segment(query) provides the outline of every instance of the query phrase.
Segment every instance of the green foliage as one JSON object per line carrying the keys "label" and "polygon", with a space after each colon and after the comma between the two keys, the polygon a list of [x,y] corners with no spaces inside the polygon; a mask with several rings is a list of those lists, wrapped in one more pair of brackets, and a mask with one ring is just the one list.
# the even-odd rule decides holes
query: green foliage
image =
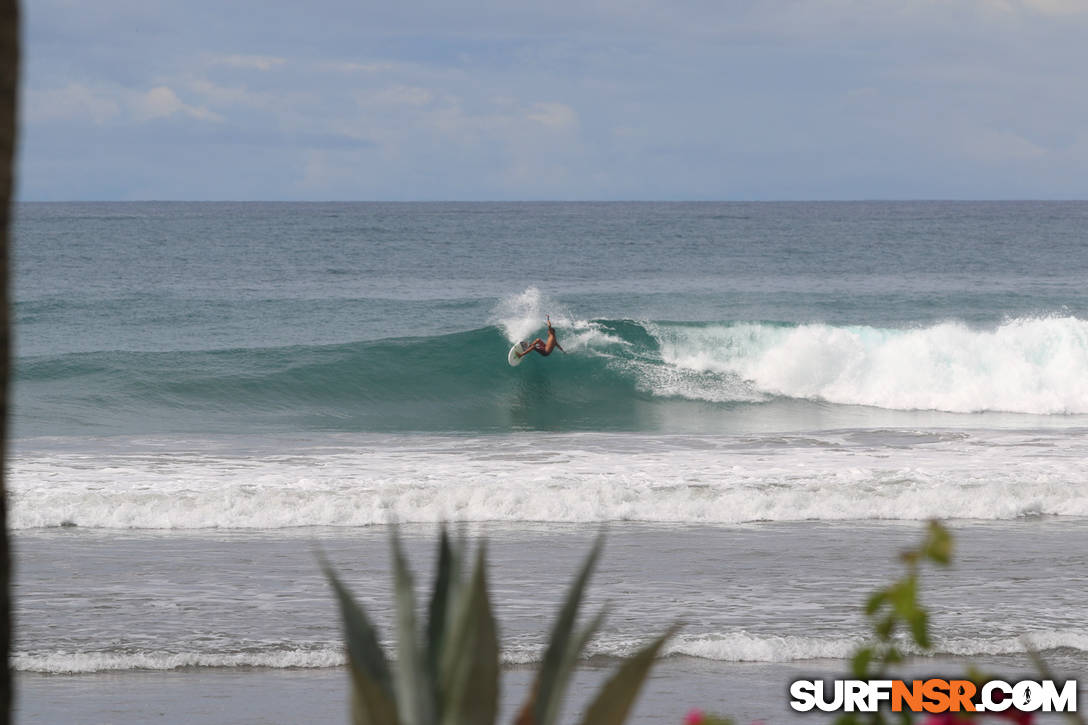
{"label": "green foliage", "polygon": [[575,622],[587,584],[598,559],[604,540],[598,537],[570,589],[557,617],[541,667],[529,697],[518,718],[518,724],[552,725],[558,719],[565,690],[579,656],[603,621],[604,613],[600,613],[580,632],[574,632]]}
{"label": "green foliage", "polygon": [[[927,561],[944,566],[950,564],[952,549],[951,535],[939,522],[931,521],[921,544],[917,548],[902,552],[901,559],[907,569],[904,576],[872,594],[867,601],[865,612],[873,624],[876,642],[868,648],[861,649],[854,657],[855,671],[859,678],[880,674],[885,666],[902,661],[902,655],[896,644],[895,636],[899,630],[905,630],[920,649],[929,650],[932,645],[928,630],[928,613],[918,599],[921,564]],[[876,672],[871,669],[876,663]]]}
{"label": "green foliage", "polygon": [[[856,679],[883,679],[888,666],[903,662],[904,656],[898,644],[897,634],[904,631],[921,650],[929,650],[933,646],[928,630],[929,614],[919,601],[919,582],[921,565],[926,562],[946,566],[952,561],[953,539],[947,529],[937,521],[930,521],[923,540],[916,548],[901,552],[900,559],[907,570],[902,577],[870,595],[863,609],[873,628],[874,638],[869,644],[858,649],[851,661],[851,670]],[[837,719],[838,725],[859,725],[862,717],[855,713],[847,713]],[[870,713],[871,721],[874,725],[882,725],[887,721],[883,712]],[[910,723],[910,713],[902,713],[900,720]]]}
{"label": "green foliage", "polygon": [[[417,625],[414,581],[395,530],[392,539],[396,603],[397,657],[392,669],[387,661],[374,626],[326,561],[323,566],[336,594],[342,616],[352,682],[352,712],[355,725],[493,725],[498,713],[500,647],[487,585],[486,544],[479,545],[470,575],[466,576],[463,560],[463,542],[455,547],[443,527],[439,541],[438,564],[425,627]],[[572,585],[559,612],[536,680],[516,720],[517,725],[554,725],[560,717],[563,699],[576,663],[605,618],[602,611],[581,628],[575,625],[588,582],[599,556],[604,539],[598,538]],[[582,721],[587,724],[618,725],[625,720],[661,647],[675,630],[675,626],[624,662],[591,702]]]}
{"label": "green foliage", "polygon": [[[869,643],[856,651],[851,660],[851,672],[855,679],[890,679],[886,672],[888,667],[903,661],[903,655],[898,645],[897,633],[904,631],[921,650],[931,649],[928,612],[921,604],[918,597],[921,565],[927,562],[943,566],[950,564],[953,551],[953,537],[939,522],[931,521],[919,546],[901,553],[899,558],[907,570],[903,576],[889,585],[872,593],[865,602],[864,611],[872,626],[874,637]],[[902,725],[913,725],[912,713],[904,710],[894,716],[880,711],[865,714],[845,713],[835,720],[836,725],[887,725],[892,722]],[[1025,638],[1024,644],[1041,678],[1045,680],[1058,680],[1038,653]],[[686,725],[733,725],[728,719],[707,716],[695,709],[687,718]],[[969,666],[963,677],[978,685],[999,678]],[[1070,725],[1088,725],[1088,721],[1078,713],[1063,713]],[[969,725],[977,720],[962,712],[957,720]]]}
{"label": "green foliage", "polygon": [[334,588],[340,605],[347,644],[353,684],[353,722],[357,725],[394,725],[397,721],[391,678],[385,656],[379,644],[376,631],[363,611],[357,604],[326,563],[325,570]]}
{"label": "green foliage", "polygon": [[665,642],[675,631],[676,627],[673,627],[625,662],[613,676],[605,683],[597,697],[589,706],[582,721],[582,725],[621,725],[625,720],[658,652]]}

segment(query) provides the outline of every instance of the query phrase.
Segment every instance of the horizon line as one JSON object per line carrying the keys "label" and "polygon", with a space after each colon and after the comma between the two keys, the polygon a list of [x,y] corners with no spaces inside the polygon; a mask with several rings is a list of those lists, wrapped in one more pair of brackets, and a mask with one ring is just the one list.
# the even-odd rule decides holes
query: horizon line
{"label": "horizon line", "polygon": [[14,204],[82,204],[105,203],[180,203],[227,204],[262,203],[321,204],[641,204],[730,204],[833,203],[1069,203],[1086,202],[1088,198],[999,197],[985,198],[934,198],[918,197],[880,198],[806,199],[800,198],[766,199],[519,199],[328,199],[321,200],[307,199],[61,199],[13,199]]}

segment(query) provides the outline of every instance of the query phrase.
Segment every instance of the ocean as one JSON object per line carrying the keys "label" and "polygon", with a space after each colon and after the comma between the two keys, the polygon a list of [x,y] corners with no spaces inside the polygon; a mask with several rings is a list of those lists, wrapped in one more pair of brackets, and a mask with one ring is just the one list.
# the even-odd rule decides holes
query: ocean
{"label": "ocean", "polygon": [[[793,720],[785,694],[792,678],[841,674],[868,629],[861,608],[867,593],[898,575],[896,552],[920,539],[926,519],[943,518],[960,546],[954,568],[925,573],[922,597],[933,608],[934,651],[916,655],[908,670],[958,672],[971,662],[1001,673],[1031,673],[1026,641],[1067,677],[1088,669],[1088,202],[629,203],[20,203],[15,222],[16,362],[9,515],[16,553],[18,722],[346,722],[347,684],[337,613],[315,555],[324,550],[387,633],[390,629],[388,537],[396,523],[425,582],[440,521],[490,541],[495,602],[504,645],[504,712],[513,713],[541,655],[551,614],[596,534],[604,529],[608,543],[589,600],[611,612],[576,684],[570,717],[617,659],[675,621],[684,625],[655,669],[633,721],[678,723],[694,707],[748,719]],[[542,335],[549,314],[565,352],[507,365],[510,344]]]}

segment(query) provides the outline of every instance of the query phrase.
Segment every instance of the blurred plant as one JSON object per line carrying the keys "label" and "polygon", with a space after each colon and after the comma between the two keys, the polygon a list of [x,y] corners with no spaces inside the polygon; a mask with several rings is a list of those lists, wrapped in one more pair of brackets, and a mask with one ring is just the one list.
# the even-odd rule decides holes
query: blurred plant
{"label": "blurred plant", "polygon": [[[903,662],[904,658],[897,633],[901,630],[909,632],[910,639],[922,652],[933,649],[929,631],[929,615],[918,599],[921,564],[928,562],[942,566],[950,565],[953,549],[953,539],[947,529],[937,521],[930,521],[920,546],[901,553],[900,558],[906,568],[906,574],[890,585],[873,593],[866,602],[865,612],[873,627],[874,641],[858,649],[851,662],[854,677],[858,679],[885,679],[887,667]],[[979,720],[980,714],[968,712],[948,712],[926,716],[922,725],[968,725]],[[1021,725],[1032,725],[1035,715],[1011,708],[1005,711],[986,714],[998,720],[1008,720]],[[1030,656],[1044,679],[1055,679],[1040,655],[1025,641]],[[964,676],[979,687],[988,680],[1000,679],[984,673],[970,665]],[[860,725],[864,717],[857,713],[846,713],[836,720],[837,725]],[[875,725],[884,725],[887,715],[883,712],[868,713],[866,720]],[[897,717],[905,725],[912,723],[912,714],[904,710]],[[1085,725],[1076,713],[1065,713],[1073,725]]]}
{"label": "blurred plant", "polygon": [[[907,568],[904,576],[870,595],[865,605],[865,613],[873,628],[874,637],[868,644],[858,649],[851,661],[853,676],[858,679],[882,679],[886,667],[904,661],[897,634],[901,630],[908,631],[915,644],[923,650],[929,650],[932,646],[928,630],[929,613],[918,600],[920,569],[923,563],[930,562],[945,566],[950,563],[953,547],[952,536],[939,522],[930,521],[921,545],[900,553],[900,559]],[[719,716],[708,716],[699,710],[691,710],[685,721],[685,725],[719,725],[732,722]],[[837,725],[862,725],[862,715],[858,713],[845,713],[836,720]],[[881,712],[867,713],[870,722],[874,725],[886,725],[885,714]],[[901,716],[904,723],[911,723],[911,714],[905,711]],[[935,722],[926,725],[952,725],[952,722]]]}
{"label": "blurred plant", "polygon": [[[904,576],[870,595],[864,610],[873,628],[874,639],[867,645],[858,649],[851,661],[853,676],[858,679],[882,679],[888,666],[901,663],[904,658],[897,635],[900,630],[908,632],[912,641],[923,651],[931,650],[932,644],[929,633],[929,615],[918,599],[921,564],[928,562],[942,566],[950,565],[953,549],[953,539],[947,529],[937,521],[929,521],[921,544],[900,554],[900,559],[907,569]],[[845,713],[836,720],[837,725],[860,725],[863,717],[858,713]],[[886,721],[885,713],[878,711],[867,715],[873,725],[883,725]],[[905,711],[899,714],[903,724],[911,723],[911,714]]]}
{"label": "blurred plant", "polygon": [[[396,531],[392,536],[397,640],[395,665],[388,663],[374,626],[326,561],[322,563],[339,601],[346,638],[353,694],[352,709],[354,725],[493,725],[498,715],[500,660],[499,637],[489,598],[485,544],[479,544],[471,572],[466,575],[463,541],[454,547],[443,527],[438,547],[438,563],[425,626],[417,626],[414,584]],[[604,541],[599,536],[561,606],[537,677],[515,720],[516,725],[553,725],[559,718],[567,685],[583,651],[604,620],[603,610],[578,630],[575,624],[587,584]],[[590,703],[581,721],[586,725],[617,725],[625,720],[660,649],[677,628],[673,627],[623,662]]]}
{"label": "blurred plant", "polygon": [[875,678],[889,665],[903,662],[903,655],[895,637],[899,629],[908,631],[914,643],[924,651],[932,648],[928,629],[929,615],[918,599],[920,569],[922,563],[929,562],[944,566],[950,565],[954,542],[948,530],[937,521],[930,521],[920,546],[900,553],[900,559],[906,567],[906,574],[888,586],[873,593],[866,602],[865,613],[874,627],[875,642],[856,651],[851,663],[854,676],[859,679]]}
{"label": "blurred plant", "polygon": [[[889,667],[904,662],[899,631],[908,632],[910,639],[922,651],[932,650],[928,610],[918,601],[921,565],[927,562],[943,566],[950,565],[953,549],[953,538],[940,522],[930,521],[920,546],[900,553],[900,559],[907,569],[905,575],[869,596],[865,606],[865,613],[873,628],[873,639],[856,651],[851,661],[852,677],[862,680],[877,680],[890,679],[886,672]],[[980,720],[978,712],[950,712],[924,716],[921,725],[972,725]],[[861,725],[866,722],[876,725],[887,725],[887,713],[878,711],[870,713],[845,713],[836,719],[836,725]],[[985,713],[991,722],[1005,720],[1021,725],[1034,725],[1034,714],[1011,708],[1002,712]],[[687,715],[684,725],[733,725],[731,720],[717,716],[709,716],[694,708]],[[1057,680],[1041,656],[1024,640],[1027,651],[1042,679]],[[982,683],[999,678],[985,674],[972,666],[967,668],[966,678],[981,687]],[[1070,725],[1088,725],[1078,713],[1064,713]],[[914,715],[905,709],[896,716],[903,725],[910,725]]]}

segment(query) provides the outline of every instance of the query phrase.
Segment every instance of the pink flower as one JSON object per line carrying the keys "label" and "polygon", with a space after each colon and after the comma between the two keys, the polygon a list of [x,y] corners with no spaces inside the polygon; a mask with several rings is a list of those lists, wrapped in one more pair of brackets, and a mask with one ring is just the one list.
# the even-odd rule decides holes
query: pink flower
{"label": "pink flower", "polygon": [[690,710],[685,718],[685,725],[701,725],[705,718],[705,712],[696,708]]}

